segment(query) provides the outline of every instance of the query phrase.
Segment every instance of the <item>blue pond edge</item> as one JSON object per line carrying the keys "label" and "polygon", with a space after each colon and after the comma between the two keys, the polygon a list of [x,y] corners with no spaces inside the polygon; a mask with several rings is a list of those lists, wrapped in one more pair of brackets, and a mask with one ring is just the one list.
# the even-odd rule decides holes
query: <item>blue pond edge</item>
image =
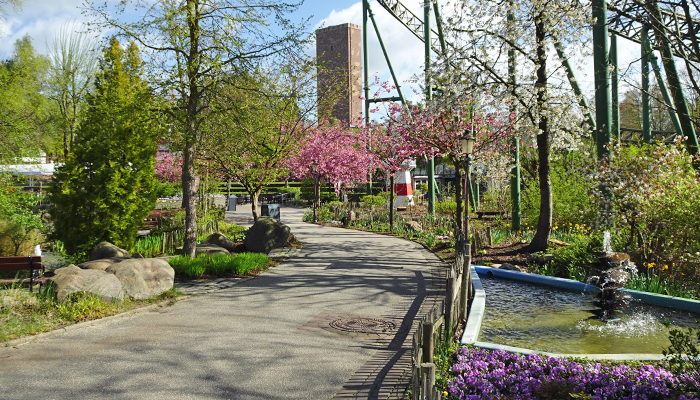
{"label": "blue pond edge", "polygon": [[[560,278],[472,265],[471,268],[474,297],[462,338],[460,343],[491,350],[502,350],[515,353],[526,354],[537,354],[555,357],[574,357],[603,360],[635,360],[639,361],[650,360],[661,360],[665,358],[662,354],[629,353],[623,354],[574,354],[552,353],[491,343],[478,341],[485,308],[486,295],[480,280],[479,275],[530,283],[584,293],[599,293],[598,288],[581,282]],[[692,312],[700,314],[700,301],[692,300],[625,289],[620,289],[629,293],[634,298],[647,304],[669,307]]]}

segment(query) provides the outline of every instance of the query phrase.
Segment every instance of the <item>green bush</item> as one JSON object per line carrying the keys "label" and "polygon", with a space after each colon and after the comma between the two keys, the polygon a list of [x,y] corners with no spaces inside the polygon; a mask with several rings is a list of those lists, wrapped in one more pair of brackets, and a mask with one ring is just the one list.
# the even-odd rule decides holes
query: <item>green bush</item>
{"label": "green bush", "polygon": [[444,201],[442,202],[437,202],[435,206],[435,210],[437,214],[445,216],[449,216],[454,218],[456,215],[457,205],[455,201]]}
{"label": "green bush", "polygon": [[371,208],[376,207],[374,208],[379,208],[383,207],[386,203],[384,196],[380,195],[366,195],[360,198],[360,200],[364,207]]}
{"label": "green bush", "polygon": [[684,329],[679,328],[670,330],[669,340],[672,344],[669,348],[662,351],[666,359],[665,361],[671,371],[678,373],[688,372],[700,380],[700,329],[696,328],[688,328]]}
{"label": "green bush", "polygon": [[577,234],[569,236],[570,241],[568,246],[562,246],[550,247],[550,252],[554,257],[552,264],[555,276],[583,281],[587,278],[593,259],[593,253],[597,251],[602,251],[602,234],[590,235]]}
{"label": "green bush", "polygon": [[181,183],[177,183],[165,182],[158,180],[157,179],[154,188],[155,193],[158,198],[167,198],[172,197],[181,193],[182,192]]}

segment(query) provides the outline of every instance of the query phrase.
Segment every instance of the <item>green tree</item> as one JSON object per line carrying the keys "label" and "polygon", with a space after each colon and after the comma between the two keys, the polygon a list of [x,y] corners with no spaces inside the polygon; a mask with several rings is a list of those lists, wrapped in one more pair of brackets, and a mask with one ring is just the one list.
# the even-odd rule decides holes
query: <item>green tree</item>
{"label": "green tree", "polygon": [[9,59],[0,61],[0,160],[10,164],[14,158],[24,155],[37,155],[38,147],[42,140],[42,136],[50,129],[47,122],[50,117],[49,103],[43,94],[45,78],[48,70],[49,63],[46,57],[36,53],[29,36],[24,36],[15,43],[15,50],[13,56]]}
{"label": "green tree", "polygon": [[60,115],[60,126],[63,132],[63,154],[66,158],[75,140],[75,133],[78,126],[80,110],[90,87],[90,83],[97,69],[97,58],[98,40],[78,30],[78,26],[67,24],[59,31],[54,40],[51,50],[51,77],[50,81],[51,97],[57,104]]}
{"label": "green tree", "polygon": [[[198,0],[150,2],[124,0],[113,6],[106,3],[102,5],[90,4],[88,11],[97,17],[100,27],[116,30],[148,49],[152,81],[162,93],[172,96],[166,104],[164,111],[173,119],[174,131],[182,134],[176,143],[183,156],[182,185],[186,227],[183,253],[191,257],[195,256],[197,233],[197,207],[196,202],[199,180],[196,164],[199,144],[207,132],[204,128],[205,119],[211,115],[209,101],[220,89],[221,82],[260,61],[276,56],[294,59],[301,51],[303,26],[293,26],[286,16],[298,8],[298,4],[268,0]],[[132,12],[143,15],[142,19],[134,22],[125,22],[118,19],[125,14],[133,21]]]}
{"label": "green tree", "polygon": [[134,243],[137,231],[146,216],[155,204],[155,188],[154,166],[156,150],[156,134],[155,124],[148,109],[151,99],[150,90],[142,78],[143,68],[137,47],[132,41],[125,51],[116,38],[112,38],[103,52],[99,71],[96,76],[94,92],[87,97],[87,107],[83,122],[80,126],[73,150],[67,158],[64,166],[59,169],[51,187],[50,198],[55,207],[51,212],[55,229],[54,236],[64,242],[68,252],[75,253],[87,250],[101,241],[109,241],[121,247],[130,248]]}

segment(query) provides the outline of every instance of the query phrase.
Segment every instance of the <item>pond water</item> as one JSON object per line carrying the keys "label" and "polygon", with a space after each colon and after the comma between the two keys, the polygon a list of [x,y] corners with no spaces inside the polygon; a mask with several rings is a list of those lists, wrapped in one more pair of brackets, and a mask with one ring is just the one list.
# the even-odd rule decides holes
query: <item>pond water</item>
{"label": "pond water", "polygon": [[700,320],[700,315],[685,311],[649,305],[633,300],[622,311],[621,319],[605,323],[592,318],[596,296],[566,291],[514,281],[497,279],[480,276],[486,295],[486,308],[478,341],[549,352],[587,354],[640,353],[659,354],[670,345],[668,338],[669,329],[662,323],[668,319],[672,327],[697,327],[696,320]]}

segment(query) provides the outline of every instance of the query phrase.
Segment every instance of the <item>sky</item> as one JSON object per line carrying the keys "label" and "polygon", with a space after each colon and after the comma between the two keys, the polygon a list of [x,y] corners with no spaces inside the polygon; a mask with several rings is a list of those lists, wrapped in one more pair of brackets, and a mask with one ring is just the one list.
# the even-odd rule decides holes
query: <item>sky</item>
{"label": "sky", "polygon": [[[15,41],[26,34],[30,35],[37,50],[46,55],[55,35],[66,22],[86,22],[90,20],[81,11],[82,0],[25,0],[21,11],[6,10],[6,16],[0,23],[0,59],[8,58],[12,54]],[[421,73],[423,66],[423,44],[411,33],[383,9],[377,2],[373,0],[371,4],[391,61],[406,96],[412,100],[419,100],[421,96],[416,85],[408,82],[411,78]],[[344,23],[362,24],[362,3],[357,0],[306,0],[296,13],[291,16],[292,21],[298,21],[309,18],[309,33],[323,26],[331,26]],[[369,73],[371,77],[377,75],[382,81],[391,79],[375,33],[372,30],[369,34]],[[639,58],[638,46],[621,39],[620,62],[622,70],[627,70],[630,65],[631,77],[639,70],[639,65],[632,63]],[[583,71],[577,71],[577,80],[586,92],[591,93],[593,88],[592,58],[573,59],[574,65],[580,65]],[[402,0],[402,3],[418,15],[422,17],[422,0]]]}

